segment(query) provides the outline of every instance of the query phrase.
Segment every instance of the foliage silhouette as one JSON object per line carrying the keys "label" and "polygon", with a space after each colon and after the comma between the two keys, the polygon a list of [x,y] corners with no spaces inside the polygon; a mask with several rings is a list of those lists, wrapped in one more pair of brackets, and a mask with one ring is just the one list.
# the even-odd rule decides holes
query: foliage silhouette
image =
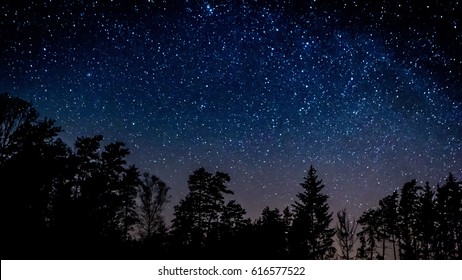
{"label": "foliage silhouette", "polygon": [[445,183],[442,187],[438,187],[436,193],[436,198],[435,207],[437,220],[436,224],[435,249],[435,258],[440,259],[462,259],[462,183],[457,181],[457,179],[450,173],[447,178]]}
{"label": "foliage silhouette", "polygon": [[395,190],[392,195],[388,195],[379,201],[379,209],[381,226],[382,244],[382,256],[385,257],[385,243],[387,238],[392,244],[393,256],[395,260],[397,259],[396,244],[398,237],[399,239],[398,216],[398,194]]}
{"label": "foliage silhouette", "polygon": [[170,189],[165,183],[157,177],[146,172],[143,175],[142,181],[139,190],[139,197],[140,203],[138,209],[140,218],[137,232],[138,232],[140,239],[140,249],[142,256],[146,257],[146,258],[158,256],[167,252],[165,250],[167,242],[167,228],[162,213],[166,204],[169,202],[169,197],[168,193]]}
{"label": "foliage silhouette", "polygon": [[[357,258],[365,259],[385,258],[386,242],[391,242],[393,258],[397,259],[397,252],[400,259],[462,259],[461,250],[462,184],[450,172],[443,187],[436,186],[436,193],[427,181],[425,187],[417,186],[416,180],[411,180],[403,185],[400,196],[395,192],[379,201],[379,209],[368,209],[361,217],[358,222],[362,227],[358,235],[360,242]],[[377,251],[377,242],[382,242],[381,255]]]}
{"label": "foliage silhouette", "polygon": [[315,168],[312,165],[308,171],[308,175],[304,178],[304,182],[300,184],[304,191],[296,195],[299,200],[294,203],[294,216],[291,228],[289,234],[289,250],[292,258],[323,259],[332,258],[336,251],[333,245],[333,237],[335,234],[335,229],[329,227],[332,221],[332,213],[329,213],[329,207],[327,203],[328,196],[321,193],[324,187],[321,180],[318,181]]}
{"label": "foliage silhouette", "polygon": [[376,257],[377,238],[378,226],[379,212],[375,209],[369,209],[361,215],[358,220],[358,224],[362,225],[362,230],[358,234],[361,244],[362,250],[364,250],[359,258],[371,259],[370,260],[374,259],[374,254]]}
{"label": "foliage silhouette", "polygon": [[[462,184],[450,172],[443,186],[417,186],[416,179],[405,183],[401,189],[381,199],[377,207],[366,210],[358,220],[359,232],[355,234],[356,228],[354,219],[351,223],[345,210],[337,213],[337,230],[330,227],[333,221],[327,201],[328,196],[322,193],[324,186],[312,166],[301,184],[302,190],[297,196],[298,200],[281,212],[277,209],[264,208],[260,217],[253,222],[245,216],[247,211],[238,203],[229,198],[233,193],[228,187],[230,176],[222,172],[211,173],[200,167],[190,175],[188,182],[189,192],[174,208],[174,218],[169,228],[163,216],[163,209],[169,201],[169,187],[157,177],[146,173],[141,176],[137,168],[126,161],[129,151],[123,142],[109,143],[103,146],[103,136],[79,137],[71,149],[58,137],[61,130],[51,119],[40,119],[38,113],[29,102],[5,93],[0,95],[0,181],[2,220],[3,226],[1,259],[63,259],[151,259],[155,258],[188,259],[285,259],[332,259],[335,253],[333,237],[336,233],[342,258],[371,259],[462,259]],[[355,255],[353,248],[355,237],[360,241]]]}
{"label": "foliage silhouette", "polygon": [[256,237],[255,244],[259,259],[270,259],[287,258],[287,247],[286,224],[280,211],[276,208],[271,211],[269,207],[265,207],[262,212],[261,217],[255,222]]}
{"label": "foliage silhouette", "polygon": [[337,212],[337,220],[338,220],[336,228],[336,234],[341,251],[340,259],[344,259],[349,260],[351,256],[356,239],[356,233],[357,225],[356,221],[350,221],[346,212],[346,209]]}
{"label": "foliage silhouette", "polygon": [[231,180],[228,174],[220,172],[214,174],[207,172],[204,168],[200,168],[191,174],[188,181],[189,192],[174,209],[174,218],[172,222],[172,233],[176,247],[187,254],[194,254],[199,258],[205,255],[218,253],[213,251],[217,248],[214,245],[220,241],[220,232],[221,220],[225,207],[224,194],[233,194],[233,192],[227,188],[226,183]]}
{"label": "foliage silhouette", "polygon": [[165,223],[162,214],[165,204],[169,202],[168,192],[170,188],[161,180],[157,177],[148,173],[144,173],[142,182],[139,190],[141,203],[139,208],[140,214],[140,234],[143,239],[148,240],[152,239],[154,235],[162,232],[165,228]]}

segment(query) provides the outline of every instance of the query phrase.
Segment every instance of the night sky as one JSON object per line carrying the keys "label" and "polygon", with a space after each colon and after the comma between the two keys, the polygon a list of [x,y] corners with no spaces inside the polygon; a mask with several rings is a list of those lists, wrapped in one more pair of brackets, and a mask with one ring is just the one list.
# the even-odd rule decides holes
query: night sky
{"label": "night sky", "polygon": [[344,207],[356,216],[411,179],[436,185],[450,172],[462,179],[462,45],[461,4],[457,1],[324,1],[156,1],[4,1],[0,2],[0,90],[32,102],[42,116],[53,118],[65,131],[60,136],[71,146],[77,137],[103,134],[105,142],[124,141],[132,152],[128,162],[161,178],[171,187],[172,200],[166,213],[187,193],[187,177],[202,165],[210,172],[223,171],[231,175],[230,187],[251,218],[256,218],[266,205],[282,208],[292,203],[309,166],[313,164],[326,185],[324,192],[330,195],[331,212]]}

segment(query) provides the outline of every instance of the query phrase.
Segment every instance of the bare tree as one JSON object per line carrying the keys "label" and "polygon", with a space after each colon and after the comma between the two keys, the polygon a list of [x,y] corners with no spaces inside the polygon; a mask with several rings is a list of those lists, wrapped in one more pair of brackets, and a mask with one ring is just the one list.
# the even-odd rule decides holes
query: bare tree
{"label": "bare tree", "polygon": [[141,235],[144,239],[150,240],[154,234],[164,227],[164,221],[161,214],[165,205],[169,200],[168,192],[170,188],[162,181],[157,177],[148,173],[144,173],[140,193],[140,199],[141,203],[140,208],[140,213]]}
{"label": "bare tree", "polygon": [[349,260],[351,255],[349,253],[353,251],[353,247],[356,240],[356,234],[357,224],[355,220],[351,221],[347,216],[346,209],[342,209],[341,211],[337,212],[337,216],[338,220],[336,228],[336,234],[341,250],[341,254],[342,252],[341,258],[344,259]]}

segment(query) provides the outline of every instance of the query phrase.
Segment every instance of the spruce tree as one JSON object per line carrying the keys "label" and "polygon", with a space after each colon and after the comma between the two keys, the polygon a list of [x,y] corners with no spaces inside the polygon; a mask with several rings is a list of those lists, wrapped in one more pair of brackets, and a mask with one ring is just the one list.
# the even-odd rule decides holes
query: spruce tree
{"label": "spruce tree", "polygon": [[332,212],[329,212],[329,207],[327,202],[328,196],[322,193],[325,186],[318,178],[316,174],[316,169],[311,165],[307,177],[304,178],[304,182],[300,184],[304,191],[297,194],[298,201],[293,204],[294,212],[294,216],[292,226],[289,235],[289,248],[291,256],[295,258],[312,259],[327,259],[332,258],[336,251],[333,245],[333,237],[335,234],[335,229],[329,227],[332,221]]}

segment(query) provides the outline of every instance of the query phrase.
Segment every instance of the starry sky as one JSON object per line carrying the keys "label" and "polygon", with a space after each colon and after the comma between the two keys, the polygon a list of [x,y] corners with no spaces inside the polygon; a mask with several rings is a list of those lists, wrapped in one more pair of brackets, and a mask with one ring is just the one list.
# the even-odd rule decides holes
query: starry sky
{"label": "starry sky", "polygon": [[256,218],[266,205],[283,208],[292,202],[309,165],[313,164],[326,186],[332,212],[345,207],[357,218],[365,209],[378,205],[378,200],[411,179],[432,184],[441,183],[450,171],[462,179],[462,47],[461,4],[457,1],[366,1],[362,0],[310,1],[191,1],[169,1],[163,0],[127,1],[16,1],[5,0],[0,2],[0,91],[31,101],[43,117],[53,118],[65,131],[60,136],[71,146],[77,137],[103,134],[105,143],[123,140],[132,152],[129,162],[160,177],[171,187],[172,200],[166,213],[187,193],[187,177],[202,165],[209,171],[222,171],[231,174],[230,187],[251,218]]}

